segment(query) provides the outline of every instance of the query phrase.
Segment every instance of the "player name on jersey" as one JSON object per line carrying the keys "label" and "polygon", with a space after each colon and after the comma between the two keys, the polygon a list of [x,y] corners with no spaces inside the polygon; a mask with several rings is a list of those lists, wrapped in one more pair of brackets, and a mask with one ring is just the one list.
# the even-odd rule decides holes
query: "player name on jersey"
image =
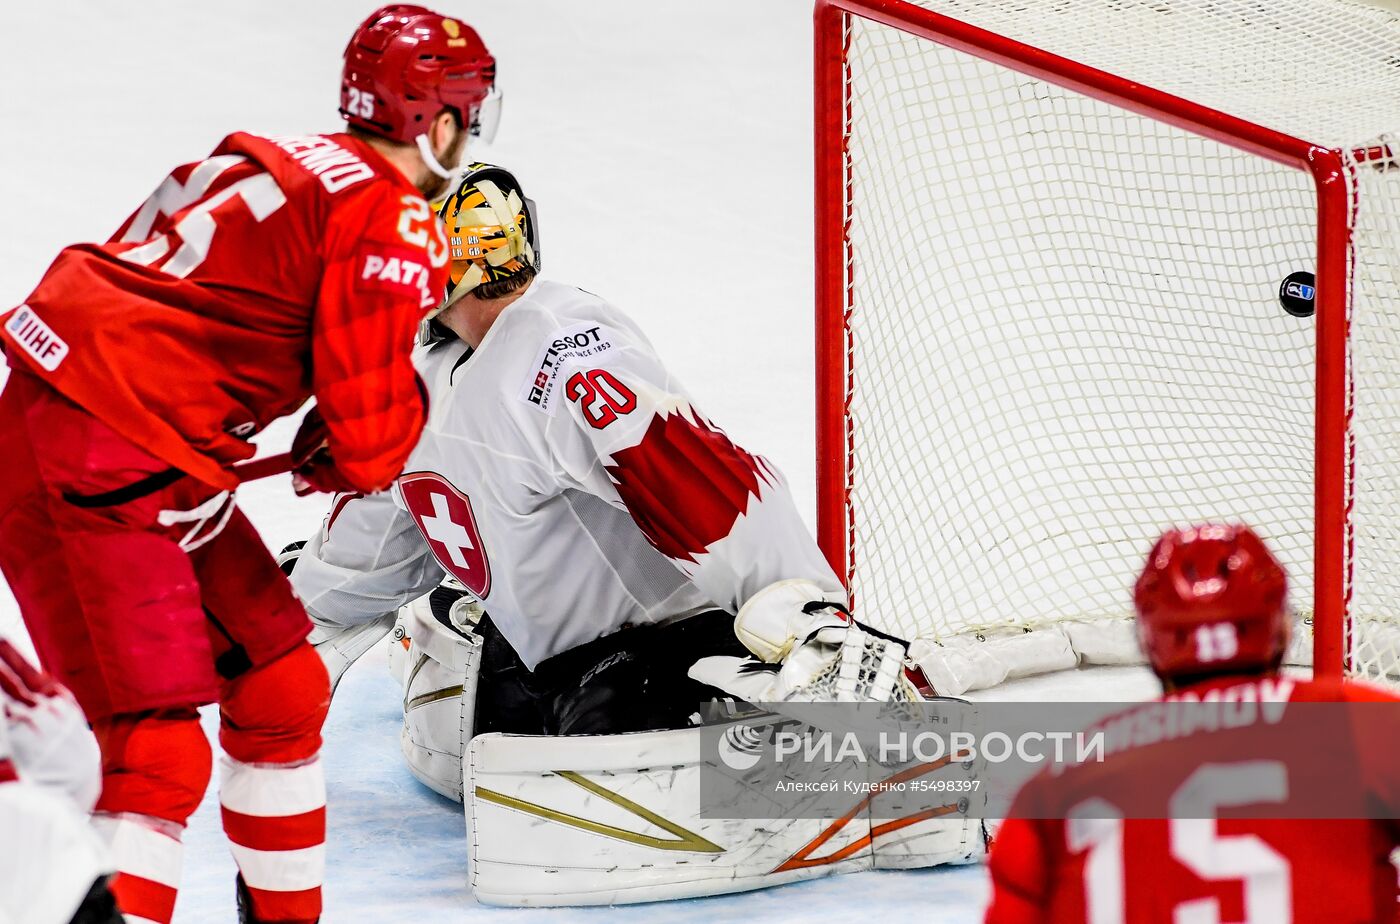
{"label": "player name on jersey", "polygon": [[[1199,694],[1190,690],[1168,696],[1159,702],[1150,702],[1118,714],[1102,723],[1105,747],[1099,758],[1120,752],[1189,737],[1201,733],[1247,728],[1258,723],[1275,726],[1284,721],[1295,687],[1295,681],[1285,677],[1266,677],[1255,681],[1247,681]],[[1062,765],[1051,768],[1056,773],[1065,770]]]}
{"label": "player name on jersey", "polygon": [[289,154],[293,159],[319,179],[328,192],[335,193],[375,176],[375,171],[356,156],[325,136],[283,136],[267,139]]}

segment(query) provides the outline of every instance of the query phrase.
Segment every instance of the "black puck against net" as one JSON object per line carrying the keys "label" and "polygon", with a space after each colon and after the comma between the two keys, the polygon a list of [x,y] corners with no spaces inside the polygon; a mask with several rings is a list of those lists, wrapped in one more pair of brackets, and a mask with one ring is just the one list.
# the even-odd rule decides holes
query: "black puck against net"
{"label": "black puck against net", "polygon": [[1299,271],[1291,274],[1280,284],[1279,298],[1283,308],[1291,315],[1302,318],[1314,315],[1316,290],[1314,273]]}

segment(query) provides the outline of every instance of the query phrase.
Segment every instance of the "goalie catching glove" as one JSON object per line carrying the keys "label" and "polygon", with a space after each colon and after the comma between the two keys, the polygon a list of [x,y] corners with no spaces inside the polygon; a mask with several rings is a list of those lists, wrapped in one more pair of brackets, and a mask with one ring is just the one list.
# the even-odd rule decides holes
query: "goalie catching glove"
{"label": "goalie catching glove", "polygon": [[734,622],[738,638],[760,661],[728,657],[713,657],[700,660],[689,670],[690,676],[753,703],[796,701],[825,702],[917,702],[924,699],[906,675],[907,644],[858,624],[840,603],[829,600],[820,587],[808,580],[786,580],[769,585],[745,602]]}

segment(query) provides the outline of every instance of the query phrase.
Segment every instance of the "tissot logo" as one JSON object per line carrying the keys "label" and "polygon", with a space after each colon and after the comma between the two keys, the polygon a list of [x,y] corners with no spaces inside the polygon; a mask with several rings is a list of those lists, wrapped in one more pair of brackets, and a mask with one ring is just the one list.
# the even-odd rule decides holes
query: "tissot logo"
{"label": "tissot logo", "polygon": [[523,400],[548,413],[553,413],[552,401],[557,375],[567,360],[594,357],[612,347],[612,339],[607,328],[600,325],[577,325],[558,332],[541,351],[530,378],[521,393]]}
{"label": "tissot logo", "polygon": [[540,363],[535,385],[531,390],[528,400],[537,405],[542,405],[546,397],[546,388],[556,370],[562,354],[576,350],[581,350],[601,344],[600,327],[592,327],[584,331],[556,338],[546,350]]}
{"label": "tissot logo", "polygon": [[552,351],[559,352],[570,349],[582,349],[601,342],[600,333],[601,327],[592,327],[580,333],[560,337],[552,342]]}

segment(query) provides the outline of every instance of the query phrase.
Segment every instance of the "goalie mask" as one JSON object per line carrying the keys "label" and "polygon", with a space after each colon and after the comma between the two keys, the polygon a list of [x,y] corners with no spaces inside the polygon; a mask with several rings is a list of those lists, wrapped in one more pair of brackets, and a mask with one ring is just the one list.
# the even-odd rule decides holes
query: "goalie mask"
{"label": "goalie mask", "polygon": [[477,163],[465,169],[455,189],[436,205],[447,231],[451,264],[448,292],[443,304],[429,316],[435,316],[481,285],[506,279],[528,268],[538,269],[540,264],[533,202],[524,196],[519,183],[510,172],[501,167]]}

